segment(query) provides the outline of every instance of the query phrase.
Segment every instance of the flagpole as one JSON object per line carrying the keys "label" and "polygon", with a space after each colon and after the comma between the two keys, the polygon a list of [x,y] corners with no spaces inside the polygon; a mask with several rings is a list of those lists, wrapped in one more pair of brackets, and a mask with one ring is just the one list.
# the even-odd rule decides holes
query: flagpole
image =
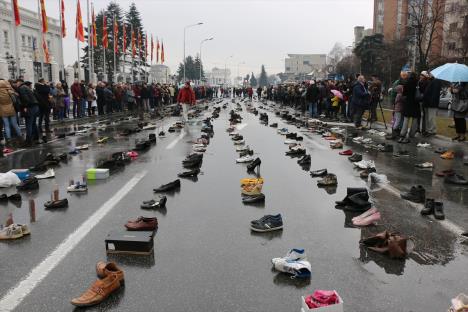
{"label": "flagpole", "polygon": [[[92,19],[91,24],[91,32],[88,31],[88,36],[91,36],[91,42],[90,47],[91,55],[90,53],[91,61],[91,65],[90,63],[91,68],[91,72],[94,76],[95,71],[94,68],[94,44],[95,46],[94,38],[95,40],[94,36],[95,28],[94,30],[95,25],[94,20],[95,19],[94,14],[94,3],[91,4],[94,19]],[[93,81],[92,81],[93,83],[95,82]]]}
{"label": "flagpole", "polygon": [[115,83],[117,82],[117,78],[116,73],[117,75],[116,57],[116,47],[118,47],[118,38],[116,38],[115,26],[116,26],[115,14],[114,12],[113,19],[113,32],[114,50],[114,67],[113,82]]}
{"label": "flagpole", "polygon": [[92,75],[92,71],[91,64],[92,64],[90,48],[91,48],[91,39],[92,35],[90,29],[91,31],[90,24],[91,26],[90,19],[90,5],[89,0],[87,0],[87,19],[88,41],[88,82],[93,82]]}
{"label": "flagpole", "polygon": [[[15,77],[15,72],[13,72],[13,78],[18,78],[21,76],[21,70],[20,63],[19,50],[18,37],[17,32],[17,28],[20,25],[16,26],[15,18],[14,17],[12,21],[14,37],[15,49],[15,53],[17,69],[17,76]],[[13,1],[11,1],[12,9],[13,15],[15,11],[15,10]]]}
{"label": "flagpole", "polygon": [[60,49],[62,62],[61,66],[62,78],[65,82],[66,79],[65,74],[64,60],[63,45],[63,33],[62,24],[63,26],[62,11],[65,9],[63,8],[62,7],[62,2],[61,0],[57,0],[59,1],[60,15],[59,13],[60,19],[60,27],[61,31],[60,40]]}
{"label": "flagpole", "polygon": [[[38,20],[42,22],[43,24],[42,18],[40,2],[39,0],[37,1],[38,7]],[[43,78],[44,74],[44,64],[42,58],[40,58],[41,68],[40,78]],[[38,29],[39,31],[38,41],[39,39],[39,38],[43,37],[42,34],[42,27],[41,22]],[[43,51],[42,53],[44,53]]]}
{"label": "flagpole", "polygon": [[[79,39],[77,34],[78,34],[77,29],[75,34],[77,42],[77,78],[79,82],[81,80],[80,73],[80,48]],[[78,29],[78,18],[76,21],[76,26]],[[78,9],[78,1],[80,0],[77,0],[76,2],[76,6]]]}

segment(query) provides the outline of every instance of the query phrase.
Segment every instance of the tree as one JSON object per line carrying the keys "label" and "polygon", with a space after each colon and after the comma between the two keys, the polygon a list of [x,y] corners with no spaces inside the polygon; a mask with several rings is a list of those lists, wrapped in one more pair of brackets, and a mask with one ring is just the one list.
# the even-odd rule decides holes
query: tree
{"label": "tree", "polygon": [[426,0],[413,0],[408,2],[408,19],[409,23],[408,36],[412,37],[417,50],[415,57],[415,64],[418,71],[426,70],[429,65],[429,58],[434,50],[441,47],[435,46],[437,42],[442,39],[442,35],[445,11],[445,0],[434,0],[430,1]]}
{"label": "tree", "polygon": [[[185,61],[186,69],[185,73],[186,79],[193,80],[198,80],[199,78],[199,67],[197,67],[196,61],[194,61],[193,57],[189,55],[189,56],[186,57]],[[180,63],[177,72],[178,81],[183,81],[184,77],[184,63]]]}
{"label": "tree", "polygon": [[359,69],[359,61],[355,55],[354,54],[345,57],[340,60],[337,64],[335,68],[337,74],[341,74],[345,77],[349,77],[354,75],[354,74],[358,73]]}
{"label": "tree", "polygon": [[364,37],[360,42],[354,49],[355,55],[359,58],[360,64],[359,72],[360,72],[366,75],[377,73],[378,74],[382,72],[382,67],[384,66],[381,61],[382,59],[382,54],[385,50],[384,38],[382,34],[374,34],[376,35],[368,36]]}
{"label": "tree", "polygon": [[345,54],[345,50],[342,43],[336,42],[331,50],[328,55],[329,59],[331,60],[331,64],[334,65],[341,61],[343,58]]}
{"label": "tree", "polygon": [[252,87],[256,87],[257,85],[257,80],[254,75],[252,71],[252,73],[250,79],[250,84]]}
{"label": "tree", "polygon": [[197,71],[197,76],[196,80],[200,80],[200,68],[201,70],[201,80],[203,80],[205,76],[203,68],[203,65],[201,60],[198,54],[197,55],[194,62],[195,67]]}
{"label": "tree", "polygon": [[261,72],[259,80],[259,86],[262,87],[267,86],[268,84],[268,77],[263,64],[261,67]]}

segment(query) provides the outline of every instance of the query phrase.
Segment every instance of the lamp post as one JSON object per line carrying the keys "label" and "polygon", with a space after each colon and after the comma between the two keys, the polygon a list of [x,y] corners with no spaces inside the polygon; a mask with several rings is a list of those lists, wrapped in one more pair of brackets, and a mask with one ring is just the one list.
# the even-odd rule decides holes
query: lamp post
{"label": "lamp post", "polygon": [[184,27],[184,36],[183,41],[184,39],[183,46],[183,56],[184,60],[183,61],[184,67],[183,71],[184,83],[186,80],[186,47],[186,30],[191,27],[198,26],[203,24],[204,23],[200,22],[199,23],[188,25]]}
{"label": "lamp post", "polygon": [[224,76],[224,84],[226,84],[227,76],[227,63],[228,59],[232,58],[233,58],[233,55],[229,56],[228,58],[227,57],[225,61]]}
{"label": "lamp post", "polygon": [[200,52],[199,54],[200,62],[199,75],[200,85],[202,81],[202,44],[207,41],[210,41],[214,39],[214,37],[210,37],[210,38],[205,39],[200,42]]}
{"label": "lamp post", "polygon": [[[245,64],[244,60],[243,62],[238,63],[237,66],[237,78],[239,78],[239,65]],[[242,77],[241,80],[243,81]]]}

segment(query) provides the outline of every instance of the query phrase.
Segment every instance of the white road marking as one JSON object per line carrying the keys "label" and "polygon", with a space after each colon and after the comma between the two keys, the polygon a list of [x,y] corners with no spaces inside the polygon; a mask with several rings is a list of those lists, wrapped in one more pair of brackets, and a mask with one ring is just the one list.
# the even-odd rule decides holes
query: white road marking
{"label": "white road marking", "polygon": [[147,170],[136,175],[129,181],[85,221],[47,256],[44,260],[31,270],[27,276],[23,279],[2,298],[0,300],[0,311],[12,311],[23,301],[25,297],[29,295],[42,280],[76,247],[97,224],[111,211],[120,200],[130,192],[147,173]]}
{"label": "white road marking", "polygon": [[[437,220],[438,223],[447,230],[455,234],[456,235],[460,235],[466,231],[451,221],[447,219],[443,220]],[[400,198],[400,191],[394,187],[388,184],[383,186],[382,187],[382,188],[396,196]],[[419,212],[424,208],[423,204],[414,203],[410,201],[405,200],[408,204]]]}
{"label": "white road marking", "polygon": [[238,131],[239,130],[242,130],[244,128],[248,125],[247,123],[243,123],[237,126]]}
{"label": "white road marking", "polygon": [[184,130],[182,130],[179,136],[175,139],[169,144],[166,146],[166,150],[167,148],[168,150],[174,148],[175,146],[186,134]]}

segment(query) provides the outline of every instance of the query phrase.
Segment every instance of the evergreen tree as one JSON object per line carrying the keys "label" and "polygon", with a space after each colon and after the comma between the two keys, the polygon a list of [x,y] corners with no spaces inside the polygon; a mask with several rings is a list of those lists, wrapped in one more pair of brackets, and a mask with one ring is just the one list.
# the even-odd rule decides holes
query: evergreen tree
{"label": "evergreen tree", "polygon": [[250,79],[250,83],[251,87],[256,87],[257,85],[257,80],[254,75],[252,71],[252,73]]}
{"label": "evergreen tree", "polygon": [[259,86],[262,87],[267,86],[268,84],[268,77],[263,64],[261,67],[261,72],[259,80]]}
{"label": "evergreen tree", "polygon": [[[127,44],[130,57],[128,58],[131,65],[132,60],[134,61],[133,69],[134,69],[132,75],[135,80],[138,73],[143,74],[144,72],[138,67],[139,63],[147,65],[146,60],[144,53],[144,49],[145,39],[147,34],[143,32],[143,28],[141,15],[137,8],[135,3],[132,3],[129,10],[126,14],[125,18],[127,26]],[[137,52],[134,60],[133,60],[132,57],[131,42],[131,38],[132,26],[135,35],[136,41]],[[138,51],[138,34],[141,34],[142,42],[141,51]],[[142,58],[141,63],[139,57],[140,55]]]}
{"label": "evergreen tree", "polygon": [[[198,80],[199,78],[199,68],[196,63],[192,56],[187,56],[186,59],[185,63],[186,67],[185,75],[187,80]],[[177,76],[179,81],[183,81],[184,77],[184,64],[180,62],[177,72]]]}
{"label": "evergreen tree", "polygon": [[[120,61],[120,57],[122,54],[122,44],[123,36],[122,32],[123,18],[123,14],[120,5],[116,2],[110,2],[105,11],[102,11],[97,14],[96,19],[97,46],[93,48],[94,71],[100,76],[105,73],[103,72],[104,56],[104,49],[102,44],[103,34],[103,17],[106,13],[107,23],[108,43],[108,47],[106,50],[106,71],[109,81],[114,81],[113,77],[114,61],[114,30],[113,28],[114,16],[119,27],[119,31],[117,39],[118,41],[118,53],[116,53],[116,67],[118,72],[121,66]],[[88,47],[87,45],[83,48],[84,52],[84,56],[82,57],[83,67],[87,68],[88,60]],[[86,27],[87,34],[86,39],[89,35],[88,30]]]}

